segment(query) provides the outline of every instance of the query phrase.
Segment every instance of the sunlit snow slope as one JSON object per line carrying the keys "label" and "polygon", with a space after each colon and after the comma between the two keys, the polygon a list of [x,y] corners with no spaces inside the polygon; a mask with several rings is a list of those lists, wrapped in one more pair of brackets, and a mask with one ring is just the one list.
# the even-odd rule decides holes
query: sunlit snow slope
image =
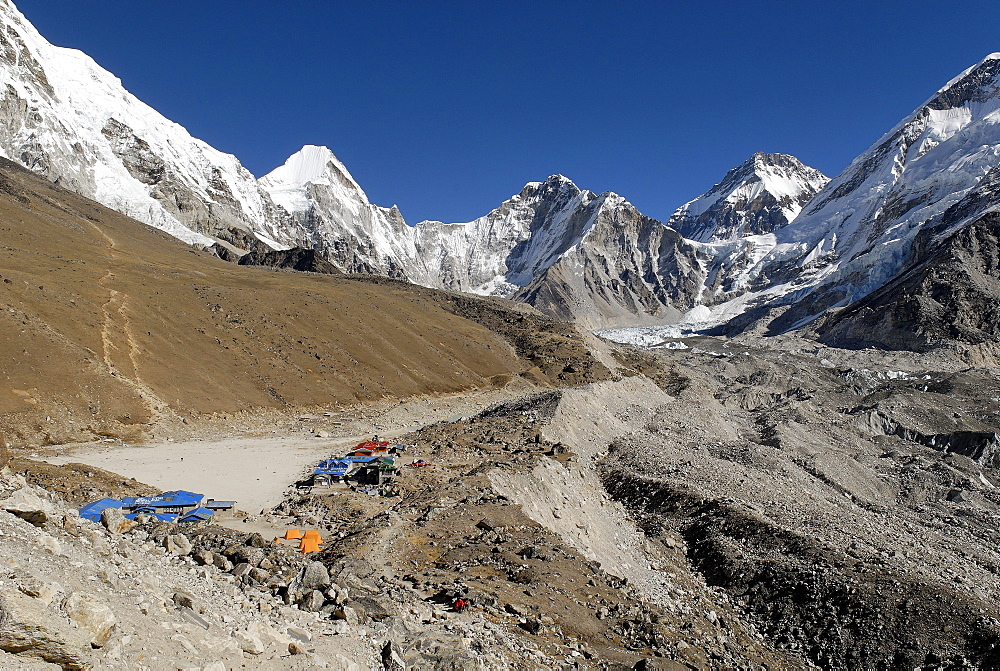
{"label": "sunlit snow slope", "polygon": [[[688,331],[716,327],[729,332],[758,327],[772,333],[800,327],[833,308],[852,305],[926,260],[936,247],[1000,206],[1000,54],[993,54],[959,75],[865,151],[807,203],[793,222],[768,234],[703,244],[701,251],[711,256],[709,280],[701,300],[705,307],[693,312],[685,325]],[[664,335],[677,335],[678,328],[663,330]],[[625,339],[632,336],[622,331],[614,337]],[[711,241],[708,231],[699,237]]]}
{"label": "sunlit snow slope", "polygon": [[301,235],[287,218],[257,186],[254,178],[233,156],[215,150],[128,93],[119,80],[80,51],[53,46],[44,39],[9,0],[0,0],[0,80],[2,113],[0,127],[0,152],[47,178],[190,243],[212,243],[208,235],[244,242],[255,237],[278,244],[294,244]]}

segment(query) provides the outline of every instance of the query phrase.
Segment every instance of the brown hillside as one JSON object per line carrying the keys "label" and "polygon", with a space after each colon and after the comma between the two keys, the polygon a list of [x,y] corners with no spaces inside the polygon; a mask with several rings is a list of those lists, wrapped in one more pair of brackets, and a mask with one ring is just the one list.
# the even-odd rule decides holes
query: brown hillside
{"label": "brown hillside", "polygon": [[[380,283],[346,277],[273,271],[235,266],[43,180],[4,160],[0,165],[0,420],[13,445],[69,442],[105,434],[135,440],[159,420],[244,410],[358,402],[381,397],[455,391],[492,384],[546,363],[545,344],[534,353],[474,320],[464,318],[448,295],[397,283]],[[562,355],[569,338],[561,332]],[[582,353],[578,340],[570,349]]]}

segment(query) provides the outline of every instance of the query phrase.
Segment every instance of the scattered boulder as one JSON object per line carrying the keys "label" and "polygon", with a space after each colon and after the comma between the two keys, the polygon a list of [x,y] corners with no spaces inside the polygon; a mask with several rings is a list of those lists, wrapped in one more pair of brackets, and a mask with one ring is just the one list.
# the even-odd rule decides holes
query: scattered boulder
{"label": "scattered boulder", "polygon": [[381,621],[386,619],[393,615],[390,609],[383,600],[376,600],[375,598],[363,597],[359,597],[355,600],[355,609],[359,606],[363,609],[366,615],[371,619],[377,621]]}
{"label": "scattered boulder", "polygon": [[82,630],[87,632],[90,637],[90,645],[95,648],[102,648],[109,640],[116,624],[117,620],[111,608],[95,596],[82,592],[75,592],[67,597],[62,604],[62,608],[69,618]]}
{"label": "scattered boulder", "polygon": [[288,635],[293,639],[298,640],[304,643],[312,642],[312,634],[308,631],[304,629],[296,627],[289,627],[287,630]]}
{"label": "scattered boulder", "polygon": [[215,556],[212,552],[205,550],[197,550],[191,554],[192,557],[197,564],[205,566],[214,564]]}
{"label": "scattered boulder", "polygon": [[406,665],[403,659],[399,646],[392,641],[387,641],[382,650],[381,655],[382,664],[385,671],[405,671]]}
{"label": "scattered boulder", "polygon": [[54,555],[59,555],[63,554],[62,546],[56,538],[46,533],[42,532],[36,539],[36,543],[46,551]]}
{"label": "scattered boulder", "polygon": [[297,582],[303,587],[307,589],[318,590],[326,587],[331,584],[330,576],[326,567],[322,563],[314,561],[309,563],[302,569],[297,578]]}
{"label": "scattered boulder", "polygon": [[58,582],[45,582],[35,579],[29,578],[20,580],[18,587],[22,593],[40,600],[43,604],[48,605],[52,603],[57,595],[63,593],[64,589]]}
{"label": "scattered boulder", "polygon": [[247,575],[250,580],[255,583],[264,584],[268,582],[272,576],[271,573],[260,568],[251,568]]}
{"label": "scattered boulder", "polygon": [[82,669],[89,665],[84,653],[93,639],[93,634],[83,629],[71,626],[68,620],[55,617],[41,601],[18,592],[0,587],[0,650],[15,653],[21,656],[38,659],[70,669]]}
{"label": "scattered boulder", "polygon": [[16,490],[6,499],[0,503],[0,508],[21,518],[36,526],[40,527],[54,518],[54,513],[51,504],[25,487]]}
{"label": "scattered boulder", "polygon": [[542,628],[542,624],[539,619],[530,618],[518,624],[520,627],[529,633],[535,635],[539,634]]}
{"label": "scattered boulder", "polygon": [[250,564],[246,563],[240,563],[235,566],[231,571],[232,575],[238,578],[241,578],[250,574],[250,573],[253,568]]}
{"label": "scattered boulder", "polygon": [[178,591],[173,594],[172,599],[177,606],[181,608],[188,608],[194,611],[203,612],[196,606],[196,602],[194,596],[187,592],[183,591]]}
{"label": "scattered boulder", "polygon": [[228,558],[235,564],[239,564],[246,563],[253,567],[257,567],[266,558],[266,554],[263,549],[253,546],[239,546],[231,551],[227,551]]}
{"label": "scattered boulder", "polygon": [[258,533],[254,533],[249,536],[246,542],[247,546],[261,549],[265,549],[269,547],[268,540],[264,539],[262,535]]}
{"label": "scattered boulder", "polygon": [[177,556],[186,556],[191,553],[193,546],[190,540],[183,534],[173,534],[165,537],[163,545],[168,552]]}
{"label": "scattered boulder", "polygon": [[350,606],[344,605],[333,611],[332,615],[333,619],[343,620],[350,625],[356,625],[361,624],[361,619],[355,609]]}
{"label": "scattered boulder", "polygon": [[244,652],[254,656],[262,654],[267,650],[260,637],[248,631],[238,631],[234,633],[233,638]]}
{"label": "scattered boulder", "polygon": [[331,575],[335,577],[339,583],[350,578],[363,579],[367,577],[371,574],[373,569],[370,563],[363,559],[348,558],[346,557],[338,561],[331,569]]}
{"label": "scattered boulder", "polygon": [[325,600],[323,594],[316,590],[310,590],[298,601],[299,606],[304,610],[311,612],[318,612],[323,606]]}
{"label": "scattered boulder", "polygon": [[235,565],[224,556],[220,554],[213,554],[212,561],[213,565],[223,571],[227,572],[232,570]]}

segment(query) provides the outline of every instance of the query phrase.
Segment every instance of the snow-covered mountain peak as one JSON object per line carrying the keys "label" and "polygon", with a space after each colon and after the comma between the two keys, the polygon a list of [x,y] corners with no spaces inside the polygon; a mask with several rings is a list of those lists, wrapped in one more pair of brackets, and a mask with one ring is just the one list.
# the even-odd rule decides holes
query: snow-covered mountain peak
{"label": "snow-covered mountain peak", "polygon": [[566,193],[574,196],[582,191],[580,190],[571,179],[559,174],[553,174],[543,181],[528,182],[518,195],[519,197],[538,196],[546,197],[552,194],[562,193]]}
{"label": "snow-covered mountain peak", "polygon": [[320,177],[325,173],[329,162],[339,163],[332,151],[325,146],[309,145],[304,145],[300,150],[292,154],[283,164],[261,179],[270,183],[301,186]]}
{"label": "snow-covered mountain peak", "polygon": [[703,242],[722,242],[748,236],[768,233],[783,227],[793,220],[805,204],[830,180],[819,171],[804,165],[795,157],[784,154],[757,152],[739,166],[729,171],[721,182],[706,193],[682,206],[670,218],[668,224],[687,238]]}
{"label": "snow-covered mountain peak", "polygon": [[326,146],[306,145],[287,159],[285,163],[263,177],[259,181],[260,186],[269,193],[274,201],[291,213],[304,212],[309,206],[307,194],[310,185],[318,185],[327,187],[343,197],[368,206],[369,202],[365,193],[341,161]]}
{"label": "snow-covered mountain peak", "polygon": [[120,80],[81,51],[54,46],[45,40],[9,0],[0,0],[0,84],[5,112],[0,128],[0,154],[85,196],[192,243],[213,244],[212,236],[250,247],[258,239],[275,246],[301,241],[301,233],[258,187],[253,176],[233,156],[214,149],[130,94]]}

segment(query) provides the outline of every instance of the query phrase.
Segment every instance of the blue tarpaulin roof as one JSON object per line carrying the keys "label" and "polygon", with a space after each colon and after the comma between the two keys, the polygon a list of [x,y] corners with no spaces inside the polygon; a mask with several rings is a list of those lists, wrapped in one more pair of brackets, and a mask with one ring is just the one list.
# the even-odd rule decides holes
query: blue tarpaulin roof
{"label": "blue tarpaulin roof", "polygon": [[327,474],[335,476],[341,476],[345,474],[351,466],[353,461],[346,459],[329,459],[320,463],[315,470],[313,474]]}
{"label": "blue tarpaulin roof", "polygon": [[357,463],[366,463],[376,458],[375,456],[352,456],[344,456],[343,459],[349,461]]}
{"label": "blue tarpaulin roof", "polygon": [[149,497],[127,497],[122,499],[122,507],[133,509],[143,507],[151,507],[155,508],[164,507],[178,507],[199,506],[205,496],[201,494],[180,490],[165,492],[161,495]]}
{"label": "blue tarpaulin roof", "polygon": [[177,515],[173,514],[149,512],[135,512],[124,515],[127,519],[135,520],[138,515],[143,514],[153,517],[161,521],[172,522],[177,521]]}
{"label": "blue tarpaulin roof", "polygon": [[79,510],[80,516],[95,522],[100,520],[101,513],[104,509],[111,508],[122,508],[122,502],[118,500],[109,498],[104,498],[97,501],[86,505]]}
{"label": "blue tarpaulin roof", "polygon": [[182,516],[180,521],[204,521],[212,518],[215,512],[205,507],[200,507]]}

